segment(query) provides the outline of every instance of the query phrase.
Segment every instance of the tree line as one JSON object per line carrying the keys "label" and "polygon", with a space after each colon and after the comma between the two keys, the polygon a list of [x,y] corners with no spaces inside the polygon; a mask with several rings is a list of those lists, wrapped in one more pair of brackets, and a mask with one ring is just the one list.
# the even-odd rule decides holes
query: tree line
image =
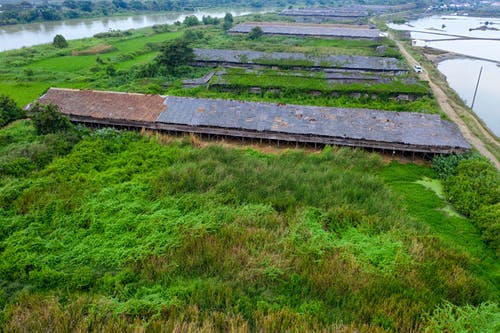
{"label": "tree line", "polygon": [[[97,1],[83,0],[64,0],[63,2],[57,3],[51,3],[47,2],[36,4],[26,1],[15,3],[3,4],[1,8],[0,17],[0,25],[7,25],[45,21],[54,21],[68,19],[73,19],[90,17],[109,16],[120,13],[128,12],[132,13],[143,12],[174,11],[193,11],[198,7],[210,7],[234,5],[235,6],[246,6],[261,7],[265,4],[268,5],[285,4],[284,0],[271,0],[271,2],[264,2],[264,0],[253,0],[249,2],[241,0],[206,0],[202,1],[194,0],[188,0],[184,1],[176,0],[101,0]],[[296,2],[292,0],[291,3]]]}

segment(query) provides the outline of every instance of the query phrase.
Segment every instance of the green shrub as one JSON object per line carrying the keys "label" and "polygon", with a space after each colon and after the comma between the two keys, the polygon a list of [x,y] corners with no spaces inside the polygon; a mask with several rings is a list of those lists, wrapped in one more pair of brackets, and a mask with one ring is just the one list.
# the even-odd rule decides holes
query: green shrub
{"label": "green shrub", "polygon": [[447,157],[438,157],[433,160],[433,169],[436,170],[443,179],[444,190],[448,199],[456,208],[461,213],[471,218],[480,230],[483,240],[498,252],[500,247],[500,174],[488,159],[475,155],[452,155]]}
{"label": "green shrub", "polygon": [[19,177],[25,175],[35,169],[35,165],[31,159],[27,157],[17,157],[15,158],[8,158],[10,159],[2,158],[0,160],[0,175],[11,175]]}
{"label": "green shrub", "polygon": [[184,38],[180,38],[173,40],[166,43],[162,46],[158,55],[155,59],[156,66],[161,66],[165,68],[169,74],[182,73],[185,68],[194,58],[194,53],[193,48],[190,47],[188,39]]}
{"label": "green shrub", "polygon": [[68,46],[68,42],[66,40],[62,35],[59,34],[55,36],[53,40],[53,46],[57,48],[65,48]]}
{"label": "green shrub", "polygon": [[435,309],[429,319],[429,322],[426,328],[425,332],[443,332],[466,333],[495,333],[500,331],[500,309],[496,303],[487,302],[483,303],[478,306],[467,305],[463,306],[458,306],[445,302],[444,304]]}
{"label": "green shrub", "polygon": [[66,282],[67,276],[63,273],[47,267],[45,267],[39,270],[33,270],[29,272],[29,281],[34,284],[41,289],[49,289],[61,286]]}
{"label": "green shrub", "polygon": [[497,255],[500,259],[500,201],[499,203],[484,206],[476,211],[472,214],[472,218],[481,230],[482,235],[482,239],[497,251]]}
{"label": "green shrub", "polygon": [[463,160],[470,158],[470,154],[453,154],[449,155],[439,155],[435,156],[432,160],[432,169],[437,172],[439,176],[443,179],[445,179],[450,176],[454,174],[457,167],[459,163]]}
{"label": "green shrub", "polygon": [[9,97],[5,95],[0,95],[0,127],[4,126],[9,123],[13,121],[24,117],[25,113],[22,109],[18,107],[14,100]]}
{"label": "green shrub", "polygon": [[36,103],[28,109],[35,127],[37,134],[45,134],[54,133],[67,130],[73,127],[68,117],[61,113],[58,106],[54,104],[41,105],[40,103]]}
{"label": "green shrub", "polygon": [[189,27],[200,25],[200,21],[199,20],[196,16],[192,15],[188,16],[187,15],[182,23]]}
{"label": "green shrub", "polygon": [[264,33],[261,27],[257,26],[256,26],[251,29],[251,31],[247,34],[248,39],[253,40],[259,39],[260,37],[264,35]]}
{"label": "green shrub", "polygon": [[494,166],[485,158],[477,157],[460,161],[454,171],[455,175],[446,179],[444,183],[444,187],[448,198],[460,212],[469,217],[477,210],[481,207],[498,203],[500,200],[500,175]]}

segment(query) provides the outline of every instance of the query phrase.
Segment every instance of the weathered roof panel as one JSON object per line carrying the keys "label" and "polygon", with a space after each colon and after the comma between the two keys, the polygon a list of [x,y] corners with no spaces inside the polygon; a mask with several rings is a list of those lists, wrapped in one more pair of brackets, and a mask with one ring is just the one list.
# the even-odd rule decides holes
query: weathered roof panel
{"label": "weathered roof panel", "polygon": [[453,123],[443,120],[437,115],[364,109],[352,109],[280,104],[249,102],[230,100],[175,97],[171,96],[166,98],[167,110],[158,117],[157,122],[163,123],[224,128],[265,132],[274,132],[344,138],[399,143],[413,145],[455,147],[469,148],[469,146]]}
{"label": "weathered roof panel", "polygon": [[63,113],[71,116],[73,120],[85,122],[134,126],[134,122],[140,122],[140,126],[155,129],[183,127],[183,131],[195,131],[211,133],[216,129],[223,129],[226,133],[251,137],[283,135],[292,140],[297,136],[301,136],[301,141],[308,142],[311,138],[316,142],[329,142],[333,139],[344,139],[345,144],[357,146],[366,146],[366,142],[381,143],[376,145],[390,148],[393,144],[403,150],[430,151],[442,152],[471,149],[454,123],[443,120],[437,115],[364,109],[353,109],[251,102],[215,99],[176,97],[172,96],[168,97],[136,94],[51,88],[39,101],[43,103],[56,103]]}
{"label": "weathered roof panel", "polygon": [[373,39],[383,37],[379,29],[374,29],[359,28],[355,26],[350,27],[327,24],[306,24],[292,23],[270,22],[247,22],[238,25],[229,30],[229,32],[236,33],[248,33],[255,27],[260,27],[265,34],[286,35],[311,36],[335,37],[342,38],[368,38]]}
{"label": "weathered roof panel", "polygon": [[407,66],[402,62],[395,58],[366,56],[342,55],[319,56],[317,57],[309,56],[302,53],[282,52],[265,52],[245,50],[211,49],[194,49],[195,60],[213,62],[256,64],[272,64],[274,59],[275,62],[290,60],[297,61],[297,65],[302,61],[310,62],[312,66],[318,66],[326,68],[340,68],[395,71],[404,71],[408,70]]}
{"label": "weathered roof panel", "polygon": [[62,113],[70,115],[107,119],[120,119],[134,121],[153,121],[165,110],[164,97],[157,95],[149,95],[130,93],[111,92],[107,91],[81,90],[70,89],[50,88],[39,100],[43,104],[53,103],[59,106]]}

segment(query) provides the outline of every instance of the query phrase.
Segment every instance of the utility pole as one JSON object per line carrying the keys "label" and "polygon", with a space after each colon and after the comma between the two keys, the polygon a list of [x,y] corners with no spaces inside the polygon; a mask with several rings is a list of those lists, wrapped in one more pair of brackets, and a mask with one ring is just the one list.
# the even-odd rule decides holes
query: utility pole
{"label": "utility pole", "polygon": [[472,103],[471,105],[471,109],[473,109],[474,104],[478,88],[482,72],[483,68],[483,66],[481,66],[478,78],[476,85],[475,90],[473,97]]}

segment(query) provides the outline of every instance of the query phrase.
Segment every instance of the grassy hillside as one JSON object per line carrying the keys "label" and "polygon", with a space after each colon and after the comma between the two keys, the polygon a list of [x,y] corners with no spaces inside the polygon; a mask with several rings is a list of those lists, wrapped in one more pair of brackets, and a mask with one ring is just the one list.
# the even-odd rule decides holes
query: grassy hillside
{"label": "grassy hillside", "polygon": [[252,149],[224,148],[216,144],[201,147],[195,138],[178,139],[162,135],[143,135],[106,129],[90,132],[84,128],[56,134],[36,135],[30,121],[23,120],[0,130],[0,304],[3,309],[0,322],[6,331],[75,330],[132,331],[136,330],[219,331],[332,331],[420,331],[454,324],[492,332],[498,328],[500,317],[498,309],[500,264],[492,251],[484,245],[476,228],[468,219],[449,212],[446,202],[435,191],[438,176],[426,166],[383,162],[379,155],[351,149],[326,148],[320,152],[282,150],[274,154]]}

